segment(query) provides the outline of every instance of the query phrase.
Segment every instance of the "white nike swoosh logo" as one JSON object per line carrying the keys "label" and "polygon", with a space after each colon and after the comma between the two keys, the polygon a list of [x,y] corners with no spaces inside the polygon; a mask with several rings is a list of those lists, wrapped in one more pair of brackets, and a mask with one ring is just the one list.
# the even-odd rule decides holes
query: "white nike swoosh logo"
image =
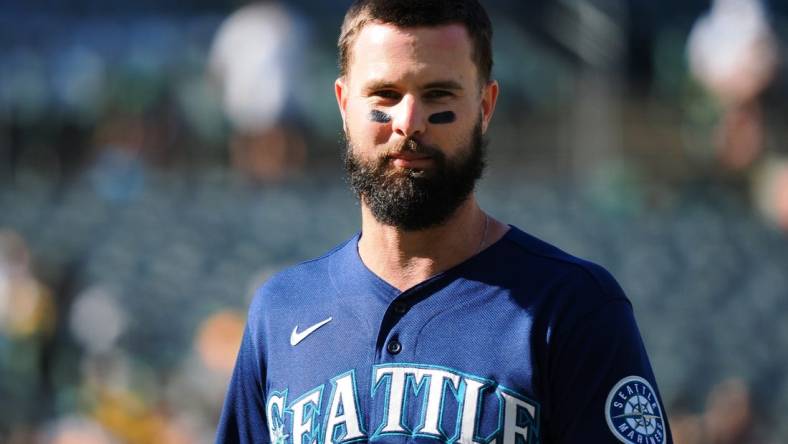
{"label": "white nike swoosh logo", "polygon": [[313,325],[306,329],[301,332],[298,332],[298,326],[296,325],[293,330],[290,337],[290,342],[291,346],[295,346],[302,341],[308,336],[324,325],[332,321],[332,317],[330,317]]}

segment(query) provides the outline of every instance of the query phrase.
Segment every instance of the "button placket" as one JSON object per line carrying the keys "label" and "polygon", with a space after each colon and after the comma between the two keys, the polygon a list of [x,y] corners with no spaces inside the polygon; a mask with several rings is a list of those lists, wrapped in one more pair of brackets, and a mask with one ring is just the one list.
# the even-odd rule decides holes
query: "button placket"
{"label": "button placket", "polygon": [[[378,343],[381,348],[377,351],[381,359],[397,360],[398,355],[404,352],[404,343],[410,344],[408,337],[400,338],[400,330],[408,321],[405,317],[413,308],[412,304],[416,302],[413,298],[413,292],[406,291],[391,301],[387,310],[384,316],[383,329],[380,333],[381,339],[384,341]],[[385,339],[382,337],[385,333]]]}

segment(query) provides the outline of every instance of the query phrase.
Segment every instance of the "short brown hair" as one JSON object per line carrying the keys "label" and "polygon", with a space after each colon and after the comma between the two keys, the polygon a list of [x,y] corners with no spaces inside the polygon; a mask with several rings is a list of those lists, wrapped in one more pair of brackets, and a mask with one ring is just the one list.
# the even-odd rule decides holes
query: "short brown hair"
{"label": "short brown hair", "polygon": [[491,22],[485,10],[477,0],[356,0],[346,13],[338,42],[340,76],[346,76],[351,56],[351,49],[360,30],[368,23],[375,21],[402,27],[436,26],[455,23],[464,25],[471,39],[473,50],[472,56],[479,72],[479,80],[486,83],[490,80],[493,62],[491,44],[493,31]]}

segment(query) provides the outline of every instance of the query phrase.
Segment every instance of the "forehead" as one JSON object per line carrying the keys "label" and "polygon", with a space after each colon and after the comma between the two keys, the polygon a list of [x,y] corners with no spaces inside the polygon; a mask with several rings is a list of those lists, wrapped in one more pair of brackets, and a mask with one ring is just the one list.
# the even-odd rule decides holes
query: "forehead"
{"label": "forehead", "polygon": [[359,80],[371,79],[386,80],[385,77],[398,76],[407,76],[428,77],[435,76],[476,79],[476,67],[472,58],[472,44],[466,28],[460,24],[451,24],[427,27],[410,27],[404,28],[389,24],[373,22],[364,26],[360,31],[353,45],[348,75]]}

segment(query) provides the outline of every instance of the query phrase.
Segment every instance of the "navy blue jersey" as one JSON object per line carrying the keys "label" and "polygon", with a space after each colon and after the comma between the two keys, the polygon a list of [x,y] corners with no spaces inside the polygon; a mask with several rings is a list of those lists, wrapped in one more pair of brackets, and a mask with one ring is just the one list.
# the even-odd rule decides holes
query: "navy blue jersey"
{"label": "navy blue jersey", "polygon": [[630,304],[615,280],[601,267],[576,258],[513,227],[501,240],[464,262],[403,292],[393,287],[366,268],[358,255],[358,235],[324,256],[279,273],[262,286],[251,305],[247,325],[217,432],[217,443],[333,444],[366,441],[483,444],[584,443],[671,443],[666,416]]}

